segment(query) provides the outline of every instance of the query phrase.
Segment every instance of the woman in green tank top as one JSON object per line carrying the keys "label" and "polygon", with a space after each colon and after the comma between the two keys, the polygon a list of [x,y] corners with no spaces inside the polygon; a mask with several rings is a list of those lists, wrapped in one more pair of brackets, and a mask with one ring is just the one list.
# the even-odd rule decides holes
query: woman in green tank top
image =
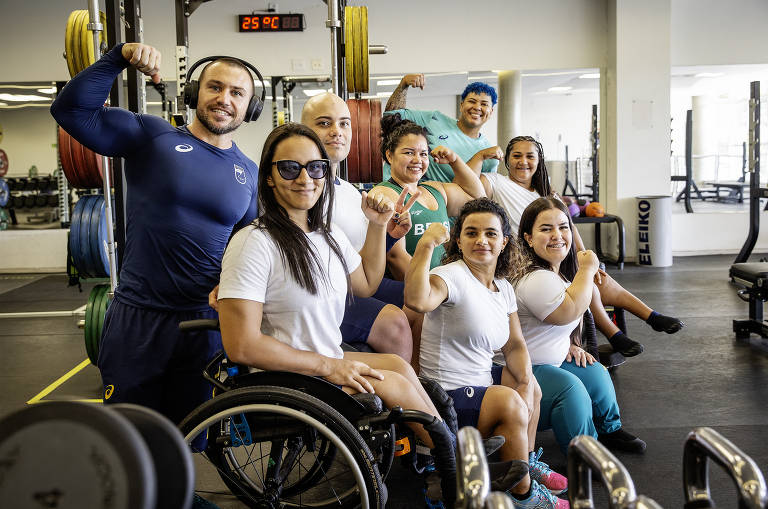
{"label": "woman in green tank top", "polygon": [[[396,279],[403,279],[412,255],[421,236],[431,223],[438,222],[449,228],[449,217],[457,216],[462,206],[470,200],[486,195],[478,176],[451,150],[442,146],[436,147],[430,152],[427,140],[427,131],[421,126],[408,120],[402,120],[398,114],[384,115],[382,122],[382,153],[391,167],[391,179],[375,186],[369,195],[383,194],[396,202],[403,189],[409,191],[406,200],[416,199],[410,211],[411,231],[388,252],[387,259],[390,270]],[[428,169],[430,154],[436,163],[450,165],[454,172],[453,183],[431,182],[418,182]],[[438,266],[445,250],[440,246],[433,252],[430,268]]]}

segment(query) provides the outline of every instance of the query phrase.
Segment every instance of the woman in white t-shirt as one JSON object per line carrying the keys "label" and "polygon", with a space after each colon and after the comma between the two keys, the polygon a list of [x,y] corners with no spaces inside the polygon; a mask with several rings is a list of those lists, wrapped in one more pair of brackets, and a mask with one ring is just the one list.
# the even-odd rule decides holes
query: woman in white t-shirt
{"label": "woman in white t-shirt", "polygon": [[564,454],[572,437],[584,434],[596,437],[608,447],[629,452],[645,451],[645,442],[623,430],[614,388],[607,369],[581,348],[571,343],[571,334],[578,331],[581,318],[590,303],[599,262],[593,251],[575,251],[573,243],[573,226],[565,205],[555,197],[535,199],[521,214],[518,244],[522,255],[516,265],[512,280],[517,298],[520,323],[533,366],[533,372],[541,388],[539,429],[552,428]]}
{"label": "woman in white t-shirt", "polygon": [[[551,188],[542,146],[539,142],[529,136],[519,136],[511,139],[506,148],[504,159],[509,174],[508,177],[497,173],[483,173],[480,177],[488,197],[500,203],[509,214],[513,229],[517,233],[523,210],[536,198],[551,196],[561,199]],[[648,323],[654,330],[671,334],[681,329],[685,325],[679,319],[658,313],[625,289],[602,270],[590,307],[595,320],[596,326],[608,339],[614,350],[628,357],[642,353],[643,346],[630,338],[616,326],[605,311],[604,305],[611,305],[625,309]],[[573,240],[579,250],[585,249],[578,230],[573,228]],[[479,168],[472,168],[478,173]]]}
{"label": "woman in white t-shirt", "polygon": [[[341,351],[340,325],[348,292],[358,296],[370,296],[377,288],[384,272],[385,260],[385,229],[394,209],[393,204],[382,197],[376,200],[362,193],[362,209],[369,222],[366,240],[359,255],[341,230],[331,230],[332,214],[322,212],[331,209],[334,196],[327,153],[321,141],[312,130],[300,124],[289,123],[274,129],[265,142],[261,158],[258,187],[261,215],[257,222],[241,230],[233,237],[224,254],[218,296],[218,304],[223,344],[229,358],[234,362],[262,369],[289,371],[321,377],[340,386],[347,393],[376,393],[388,407],[396,406],[423,411],[439,418],[438,413],[409,364],[397,355]],[[414,425],[414,432],[429,448],[434,445],[422,426]]]}
{"label": "woman in white t-shirt", "polygon": [[[568,503],[553,496],[549,492],[560,493],[567,489],[567,478],[550,470],[534,451],[541,393],[532,374],[530,360],[517,316],[517,304],[512,286],[505,278],[511,269],[514,240],[506,213],[498,204],[486,198],[469,201],[461,210],[450,235],[444,225],[432,222],[419,240],[405,278],[405,301],[407,306],[425,314],[420,345],[420,374],[437,380],[453,399],[459,426],[475,426],[483,436],[503,435],[506,440],[501,450],[502,460],[528,460],[530,475],[509,491],[525,507],[568,507]],[[442,265],[429,269],[434,248],[446,243]],[[492,359],[497,349],[503,352],[507,366],[493,366]]]}

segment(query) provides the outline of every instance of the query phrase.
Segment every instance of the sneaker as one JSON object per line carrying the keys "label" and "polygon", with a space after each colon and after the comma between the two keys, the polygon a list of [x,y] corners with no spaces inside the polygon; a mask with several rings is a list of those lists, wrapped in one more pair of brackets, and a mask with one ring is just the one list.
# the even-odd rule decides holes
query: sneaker
{"label": "sneaker", "polygon": [[602,434],[598,434],[598,440],[609,449],[626,452],[639,453],[643,453],[646,448],[646,443],[642,440],[626,431],[622,428],[620,428],[612,433]]}
{"label": "sneaker", "polygon": [[513,506],[518,509],[571,509],[568,501],[557,497],[549,492],[548,489],[534,480],[531,480],[531,485],[530,494],[528,498],[521,500],[510,493]]}
{"label": "sneaker", "polygon": [[553,494],[558,495],[567,491],[568,485],[568,481],[566,477],[554,471],[545,463],[539,459],[543,453],[543,448],[539,448],[537,452],[531,451],[529,454],[529,473],[532,479],[543,485]]}

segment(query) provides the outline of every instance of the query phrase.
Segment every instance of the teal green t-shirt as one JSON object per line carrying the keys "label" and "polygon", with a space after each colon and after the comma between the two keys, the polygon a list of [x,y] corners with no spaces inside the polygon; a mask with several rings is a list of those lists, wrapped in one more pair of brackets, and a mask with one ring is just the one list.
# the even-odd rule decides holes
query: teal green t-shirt
{"label": "teal green t-shirt", "polygon": [[[408,254],[413,255],[417,244],[424,232],[431,223],[438,222],[442,223],[446,228],[450,228],[449,218],[447,214],[447,206],[442,194],[436,189],[431,186],[423,184],[419,186],[427,190],[435,199],[438,206],[436,210],[432,210],[423,206],[418,202],[414,203],[410,210],[411,221],[412,225],[411,230],[405,235],[406,250]],[[433,250],[432,257],[430,261],[430,269],[440,265],[441,260],[445,252],[443,245],[439,245]],[[395,190],[398,194],[402,192],[402,187],[389,181],[378,184]],[[410,199],[410,193],[406,197],[406,204]]]}
{"label": "teal green t-shirt", "polygon": [[[482,133],[478,138],[472,138],[463,133],[459,128],[456,120],[438,111],[424,111],[405,109],[386,111],[385,114],[399,113],[403,119],[407,119],[425,127],[429,131],[428,142],[430,150],[440,145],[446,146],[455,152],[465,163],[480,150],[493,146]],[[424,179],[428,181],[451,182],[454,177],[454,172],[448,164],[438,164],[431,160]],[[482,172],[497,172],[498,160],[493,159],[483,161]],[[390,166],[385,161],[383,167],[383,181],[390,178]]]}

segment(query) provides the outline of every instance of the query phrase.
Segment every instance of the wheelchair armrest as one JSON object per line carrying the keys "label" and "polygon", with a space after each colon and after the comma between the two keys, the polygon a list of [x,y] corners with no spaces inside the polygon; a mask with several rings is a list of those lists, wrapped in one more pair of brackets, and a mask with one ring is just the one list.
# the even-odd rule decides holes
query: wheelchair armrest
{"label": "wheelchair armrest", "polygon": [[188,332],[206,330],[219,330],[219,319],[198,319],[194,320],[183,321],[179,323],[178,328],[183,332]]}

